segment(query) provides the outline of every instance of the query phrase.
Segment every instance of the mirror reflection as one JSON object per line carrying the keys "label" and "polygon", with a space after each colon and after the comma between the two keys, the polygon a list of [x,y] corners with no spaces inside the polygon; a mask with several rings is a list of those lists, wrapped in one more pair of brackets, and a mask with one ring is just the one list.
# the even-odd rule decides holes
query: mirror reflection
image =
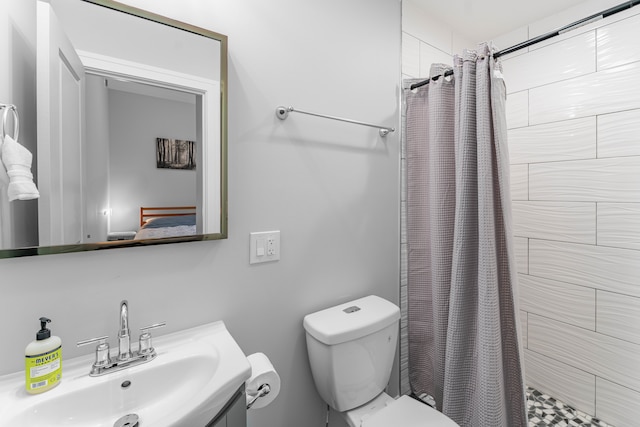
{"label": "mirror reflection", "polygon": [[[33,169],[41,196],[33,206],[37,211],[28,224],[13,231],[22,234],[13,241],[22,242],[18,248],[1,247],[1,257],[74,251],[109,247],[221,238],[226,238],[226,37],[218,34],[107,0],[38,0],[37,81],[38,136]],[[24,246],[35,248],[18,250]]]}

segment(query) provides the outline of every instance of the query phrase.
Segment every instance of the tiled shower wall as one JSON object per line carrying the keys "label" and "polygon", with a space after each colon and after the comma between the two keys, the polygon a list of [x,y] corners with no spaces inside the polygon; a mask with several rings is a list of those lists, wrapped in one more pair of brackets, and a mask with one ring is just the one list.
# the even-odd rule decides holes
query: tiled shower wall
{"label": "tiled shower wall", "polygon": [[[638,425],[640,412],[640,6],[571,32],[503,60],[508,95],[507,107],[514,225],[520,287],[520,303],[527,384],[614,425],[625,426]],[[569,13],[532,24],[495,41],[505,47],[569,23],[603,9],[601,1],[598,9],[575,8]]]}
{"label": "tiled shower wall", "polygon": [[[618,426],[637,425],[640,418],[640,41],[640,6],[503,58],[508,94],[507,107],[511,161],[514,226],[520,283],[520,303],[527,384]],[[407,0],[403,4],[403,73],[405,78],[426,77],[432,62],[448,62],[451,54],[476,43],[466,43],[441,24],[432,21],[426,13]],[[587,0],[583,5],[529,25],[495,40],[499,48],[511,46],[617,4],[618,0]],[[406,233],[403,225],[401,295],[403,318],[401,326],[401,392],[408,393],[406,314]],[[406,205],[404,188],[402,194],[403,219]]]}

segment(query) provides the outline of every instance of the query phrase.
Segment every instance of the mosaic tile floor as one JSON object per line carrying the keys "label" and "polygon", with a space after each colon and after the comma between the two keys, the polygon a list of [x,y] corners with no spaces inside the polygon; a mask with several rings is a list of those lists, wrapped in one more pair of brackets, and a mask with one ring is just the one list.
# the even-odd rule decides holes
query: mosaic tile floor
{"label": "mosaic tile floor", "polygon": [[577,410],[559,401],[532,388],[527,388],[527,400],[529,419],[529,427],[597,427],[615,427],[598,419]]}
{"label": "mosaic tile floor", "polygon": [[[542,393],[535,389],[528,387],[526,392],[528,412],[529,427],[615,427],[609,424],[576,409],[552,397]],[[435,402],[431,396],[424,394],[419,397],[411,396],[430,406],[435,407]]]}

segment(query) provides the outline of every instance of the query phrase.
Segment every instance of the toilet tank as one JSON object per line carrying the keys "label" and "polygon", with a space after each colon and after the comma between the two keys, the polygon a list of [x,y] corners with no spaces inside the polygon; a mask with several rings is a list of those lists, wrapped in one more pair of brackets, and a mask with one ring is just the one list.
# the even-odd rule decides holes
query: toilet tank
{"label": "toilet tank", "polygon": [[303,324],[306,331],[306,341],[312,373],[318,392],[329,405],[339,412],[350,410],[371,400],[384,391],[389,379],[396,351],[400,310],[395,304],[376,296],[368,296],[305,316]]}

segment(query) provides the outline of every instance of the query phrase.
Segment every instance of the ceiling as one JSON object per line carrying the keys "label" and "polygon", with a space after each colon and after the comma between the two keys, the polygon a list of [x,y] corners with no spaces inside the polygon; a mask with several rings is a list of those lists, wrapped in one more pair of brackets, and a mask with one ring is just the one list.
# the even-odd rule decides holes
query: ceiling
{"label": "ceiling", "polygon": [[457,32],[465,36],[470,40],[488,40],[513,30],[581,3],[585,3],[585,0],[446,0],[410,0],[420,6],[435,18],[449,25]]}

